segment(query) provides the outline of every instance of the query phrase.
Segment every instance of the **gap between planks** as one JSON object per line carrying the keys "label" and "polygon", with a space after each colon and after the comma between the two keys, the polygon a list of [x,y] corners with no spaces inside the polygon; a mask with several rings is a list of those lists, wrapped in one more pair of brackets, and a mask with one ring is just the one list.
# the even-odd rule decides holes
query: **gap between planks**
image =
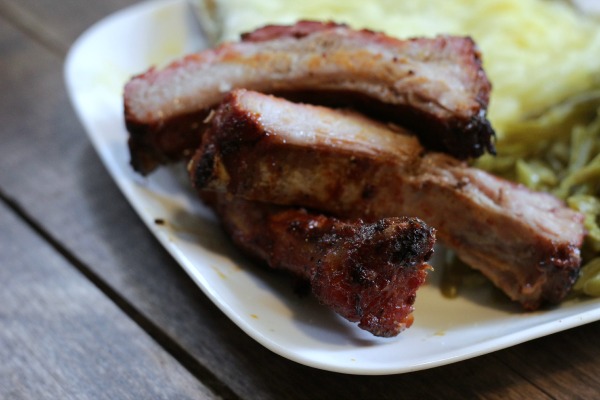
{"label": "gap between planks", "polygon": [[218,396],[224,399],[237,400],[241,398],[235,393],[212,372],[189,353],[157,325],[139,311],[121,295],[89,268],[86,264],[73,254],[39,224],[16,202],[0,190],[0,200],[10,209],[28,226],[62,256],[106,296],[154,340],[194,376]]}
{"label": "gap between planks", "polygon": [[[49,31],[43,30],[43,25],[33,16],[20,6],[18,2],[4,1],[0,0],[0,17],[30,38],[41,45],[53,54],[63,59],[66,55],[69,48],[63,44],[60,39],[56,37]],[[33,28],[34,27],[39,27],[39,29]]]}

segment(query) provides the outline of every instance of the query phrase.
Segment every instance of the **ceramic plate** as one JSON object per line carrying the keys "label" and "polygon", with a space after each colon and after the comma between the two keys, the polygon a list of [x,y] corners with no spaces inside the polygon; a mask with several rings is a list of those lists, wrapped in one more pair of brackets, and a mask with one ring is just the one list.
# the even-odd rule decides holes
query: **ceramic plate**
{"label": "ceramic plate", "polygon": [[353,374],[393,374],[429,368],[463,360],[596,320],[600,317],[600,299],[572,299],[551,310],[526,313],[507,301],[487,284],[466,288],[454,299],[446,298],[441,291],[442,265],[434,259],[432,263],[437,270],[430,275],[430,281],[418,292],[414,326],[392,339],[376,338],[339,317],[310,298],[299,298],[293,293],[289,279],[253,265],[238,254],[221,231],[213,215],[199,203],[191,190],[181,167],[164,168],[144,179],[131,170],[126,146],[127,134],[123,123],[122,92],[125,82],[133,75],[205,46],[200,29],[184,0],[148,1],[123,10],[102,20],[84,33],[71,48],[65,64],[65,80],[72,102],[93,144],[113,178],[147,226],[202,290],[231,320],[258,342],[281,356],[315,368]]}

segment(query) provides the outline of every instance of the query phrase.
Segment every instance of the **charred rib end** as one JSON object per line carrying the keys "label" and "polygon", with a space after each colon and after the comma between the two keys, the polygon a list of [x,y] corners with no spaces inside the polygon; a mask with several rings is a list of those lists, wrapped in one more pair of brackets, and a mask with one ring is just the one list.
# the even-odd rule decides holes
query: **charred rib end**
{"label": "charred rib end", "polygon": [[486,151],[492,155],[496,155],[495,140],[495,132],[490,123],[487,119],[483,109],[477,117],[479,121],[477,124],[481,127],[479,130],[478,138],[478,142],[483,144],[484,148],[482,152]]}
{"label": "charred rib end", "polygon": [[217,154],[217,150],[214,144],[209,144],[202,150],[204,151],[198,153],[196,157],[190,162],[189,169],[193,186],[197,189],[202,189],[207,188],[215,176],[215,167]]}
{"label": "charred rib end", "polygon": [[[543,288],[542,296],[544,300],[551,304],[558,304],[567,296],[578,278],[581,264],[581,260],[579,248],[571,245],[557,250],[554,256],[549,259],[544,265],[548,270],[547,275],[549,278],[545,283]],[[540,307],[538,305],[532,309]],[[530,309],[532,307],[525,307]]]}
{"label": "charred rib end", "polygon": [[403,266],[416,266],[428,261],[433,254],[433,246],[435,242],[435,229],[430,227],[420,220],[415,218],[411,218],[408,223],[410,227],[407,231],[405,235],[399,236],[399,240],[394,245],[390,262]]}
{"label": "charred rib end", "polygon": [[495,133],[489,121],[486,116],[486,111],[482,108],[479,113],[467,121],[456,121],[453,131],[458,133],[454,136],[455,140],[446,143],[446,149],[442,149],[460,159],[464,160],[472,158],[476,158],[482,156],[486,151],[492,155],[496,155],[495,142]]}
{"label": "charred rib end", "polygon": [[126,128],[129,133],[128,143],[130,154],[130,163],[134,170],[143,175],[147,175],[161,165],[189,159],[199,145],[206,126],[203,121],[207,114],[206,110],[177,116],[167,121],[159,121],[149,122],[141,121],[131,116],[126,107],[125,112],[125,120]]}
{"label": "charred rib end", "polygon": [[128,141],[128,145],[130,154],[130,164],[134,170],[142,175],[147,175],[157,168],[160,164],[160,158],[152,146],[148,143],[147,138],[151,136],[143,126],[128,121],[125,123],[130,134]]}

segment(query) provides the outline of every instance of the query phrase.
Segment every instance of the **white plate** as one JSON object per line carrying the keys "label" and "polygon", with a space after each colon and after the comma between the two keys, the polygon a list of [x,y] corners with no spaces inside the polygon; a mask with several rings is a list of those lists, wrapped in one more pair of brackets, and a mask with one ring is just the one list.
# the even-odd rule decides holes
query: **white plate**
{"label": "white plate", "polygon": [[[96,149],[113,178],[148,227],[203,291],[232,321],[261,344],[282,356],[306,365],[326,370],[355,374],[393,374],[429,368],[462,360],[600,319],[600,299],[571,300],[552,310],[525,313],[505,300],[487,285],[466,291],[454,299],[446,299],[440,292],[440,268],[431,275],[431,281],[418,292],[414,326],[392,339],[375,338],[320,306],[311,298],[297,298],[286,278],[250,264],[232,248],[211,213],[197,201],[180,168],[164,168],[144,179],[130,169],[122,109],[122,87],[131,75],[145,71],[151,64],[159,64],[203,46],[202,36],[185,0],[149,1],[126,9],[99,22],[82,35],[72,47],[65,64],[65,80],[74,106]],[[165,220],[165,224],[156,224],[157,219]]]}

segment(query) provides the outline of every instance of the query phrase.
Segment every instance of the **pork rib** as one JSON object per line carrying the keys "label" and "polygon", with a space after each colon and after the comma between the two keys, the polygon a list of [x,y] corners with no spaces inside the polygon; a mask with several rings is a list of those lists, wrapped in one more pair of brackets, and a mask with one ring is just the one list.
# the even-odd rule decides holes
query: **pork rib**
{"label": "pork rib", "polygon": [[130,133],[129,144],[133,168],[145,175],[159,164],[187,157],[199,145],[204,119],[232,88],[243,88],[282,95],[292,99],[342,106],[353,105],[382,118],[414,128],[428,148],[449,152],[460,158],[477,157],[487,150],[493,152],[493,131],[485,116],[491,86],[482,68],[480,54],[471,38],[446,36],[400,40],[367,30],[353,30],[341,24],[305,22],[290,26],[270,26],[244,36],[243,41],[224,44],[218,47],[184,57],[160,70],[152,69],[131,79],[126,85],[124,93],[124,106],[126,126]]}
{"label": "pork rib", "polygon": [[544,302],[558,302],[563,299],[576,279],[580,263],[580,248],[583,238],[582,215],[573,211],[550,194],[538,193],[470,167],[446,154],[426,152],[413,136],[354,113],[314,106],[291,103],[279,98],[242,90],[233,92],[216,112],[201,147],[188,166],[196,188],[228,192],[248,199],[290,205],[299,205],[346,217],[357,216],[367,219],[406,215],[418,217],[436,229],[438,238],[470,266],[481,271],[512,299],[518,301],[527,309],[536,309]]}
{"label": "pork rib", "polygon": [[341,220],[296,209],[282,209],[274,206],[219,196],[216,202],[216,210],[224,227],[237,245],[255,257],[267,263],[270,267],[284,270],[309,283],[313,293],[319,301],[350,321],[359,323],[359,327],[377,336],[392,337],[411,326],[413,319],[412,311],[417,290],[424,282],[430,266],[426,262],[432,254],[435,240],[434,230],[415,218],[386,218],[373,223],[365,223],[360,220]]}

